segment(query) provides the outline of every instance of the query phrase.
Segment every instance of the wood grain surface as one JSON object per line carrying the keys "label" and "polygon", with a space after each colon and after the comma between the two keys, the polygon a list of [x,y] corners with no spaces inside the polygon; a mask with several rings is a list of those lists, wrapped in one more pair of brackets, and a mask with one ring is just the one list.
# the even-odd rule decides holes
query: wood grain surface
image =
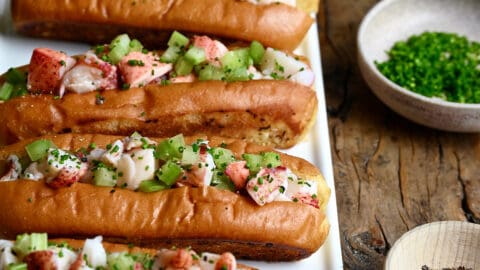
{"label": "wood grain surface", "polygon": [[379,1],[371,0],[321,0],[319,8],[318,21],[330,131],[344,268],[349,269],[382,269],[388,252],[397,239],[407,231],[419,225],[435,221],[456,220],[480,223],[480,134],[459,134],[439,131],[420,126],[401,117],[389,109],[374,96],[362,78],[357,65],[356,37],[360,22],[371,7]]}

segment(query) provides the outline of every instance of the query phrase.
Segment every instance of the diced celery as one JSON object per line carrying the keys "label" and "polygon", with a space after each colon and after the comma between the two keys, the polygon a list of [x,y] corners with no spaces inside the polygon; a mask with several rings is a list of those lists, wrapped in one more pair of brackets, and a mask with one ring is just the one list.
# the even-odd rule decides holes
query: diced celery
{"label": "diced celery", "polygon": [[238,67],[238,68],[231,70],[228,72],[226,72],[226,81],[230,82],[239,81],[246,81],[250,79],[250,77],[246,67]]}
{"label": "diced celery", "polygon": [[189,40],[187,37],[180,33],[176,31],[174,31],[171,36],[168,42],[168,46],[171,47],[175,47],[179,48],[187,46],[188,42],[189,44]]}
{"label": "diced celery", "polygon": [[47,233],[32,233],[31,236],[31,245],[32,249],[37,250],[43,250],[47,249],[48,245],[48,238]]}
{"label": "diced celery", "polygon": [[223,173],[225,172],[218,170],[214,170],[213,173],[211,184],[211,186],[215,186],[217,188],[225,190],[235,191],[235,187],[234,183],[230,180],[228,176]]}
{"label": "diced celery", "polygon": [[173,185],[176,182],[182,171],[182,168],[174,162],[169,160],[164,164],[156,174],[159,180],[169,186]]}
{"label": "diced celery", "polygon": [[189,74],[192,72],[193,68],[194,65],[187,60],[183,57],[179,57],[176,63],[175,64],[175,69],[176,73],[180,76],[184,76]]}
{"label": "diced celery", "polygon": [[93,180],[94,184],[97,186],[105,186],[112,187],[116,185],[116,171],[115,173],[112,169],[105,167],[99,167],[94,171]]}
{"label": "diced celery", "polygon": [[121,252],[123,253],[114,253],[108,254],[107,259],[107,261],[108,269],[115,270],[128,270],[135,269],[135,260],[125,252]]}
{"label": "diced celery", "polygon": [[19,257],[21,260],[25,256],[34,251],[39,251],[47,249],[48,245],[48,238],[46,233],[34,233],[30,234],[23,234],[17,235],[16,241],[12,249]]}
{"label": "diced celery", "polygon": [[26,73],[16,68],[10,68],[5,75],[6,82],[0,87],[0,100],[7,100],[11,98],[23,95],[27,93],[26,82],[27,78]]}
{"label": "diced celery", "polygon": [[10,68],[5,75],[6,81],[12,84],[25,84],[27,80],[27,77],[25,73],[16,68]]}
{"label": "diced celery", "polygon": [[129,38],[128,34],[122,34],[117,36],[111,41],[110,45],[111,47],[115,47],[119,46],[120,47],[127,48],[131,41],[130,36]]}
{"label": "diced celery", "polygon": [[187,61],[194,65],[197,65],[205,61],[206,59],[205,50],[202,48],[197,47],[193,46],[186,52],[184,56]]}
{"label": "diced celery", "polygon": [[14,88],[14,87],[11,83],[7,82],[5,82],[0,88],[0,100],[4,100],[5,101],[10,99],[12,95]]}
{"label": "diced celery", "polygon": [[274,168],[280,166],[281,164],[280,156],[278,153],[272,152],[264,152],[266,153],[262,153],[262,167],[270,168]]}
{"label": "diced celery", "polygon": [[121,47],[114,47],[108,54],[108,58],[112,64],[118,64],[123,57],[127,55],[128,51],[128,49],[125,49]]}
{"label": "diced celery", "polygon": [[139,40],[135,39],[134,39],[130,41],[129,46],[129,52],[141,52],[143,50],[143,46]]}
{"label": "diced celery", "polygon": [[184,138],[182,134],[180,134],[165,140],[159,143],[155,151],[155,157],[162,160],[166,161],[172,159],[181,159],[183,154],[182,154],[185,148],[185,143]]}
{"label": "diced celery", "polygon": [[254,41],[250,44],[249,53],[255,65],[258,65],[261,61],[263,57],[265,52],[265,48],[264,47],[261,43],[257,41]]}
{"label": "diced celery", "polygon": [[162,182],[157,180],[144,180],[146,181],[142,181],[139,186],[139,190],[142,192],[154,192],[167,189],[169,188],[169,186]]}
{"label": "diced celery", "polygon": [[185,165],[198,163],[199,159],[199,151],[194,151],[192,146],[188,145],[186,145],[184,149],[181,161],[181,164]]}
{"label": "diced celery", "polygon": [[259,171],[262,165],[262,163],[263,159],[261,155],[255,154],[247,154],[247,153],[242,155],[242,158],[247,162],[246,167],[253,173],[255,173]]}
{"label": "diced celery", "polygon": [[7,266],[6,270],[27,270],[27,264],[25,263],[12,263]]}
{"label": "diced celery", "polygon": [[12,94],[12,97],[24,96],[25,95],[29,92],[28,91],[25,83],[18,83],[20,84],[15,84],[14,87]]}
{"label": "diced celery", "polygon": [[179,57],[182,51],[180,48],[176,47],[168,47],[166,51],[164,52],[160,58],[160,61],[166,63],[175,63]]}
{"label": "diced celery", "polygon": [[219,147],[214,147],[209,150],[213,158],[215,164],[217,168],[219,168],[223,170],[231,163],[236,160],[231,150],[225,148]]}
{"label": "diced celery", "polygon": [[198,71],[199,79],[200,80],[223,80],[225,79],[225,75],[222,69],[209,64],[204,66]]}
{"label": "diced celery", "polygon": [[281,162],[279,154],[274,152],[264,152],[266,153],[258,154],[243,154],[242,157],[247,163],[247,166],[253,174],[260,170],[260,168],[273,168],[277,167],[281,165]]}
{"label": "diced celery", "polygon": [[46,156],[49,148],[54,148],[56,147],[52,141],[48,140],[41,139],[33,142],[25,146],[25,149],[28,155],[32,161],[36,161]]}
{"label": "diced celery", "polygon": [[127,34],[123,34],[118,36],[111,42],[110,47],[110,52],[108,53],[108,57],[110,61],[114,64],[117,64],[129,51],[129,45],[131,40]]}
{"label": "diced celery", "polygon": [[155,261],[155,257],[149,254],[145,253],[135,253],[133,254],[132,254],[136,262],[141,264],[144,267],[142,268],[140,267],[136,269],[153,269],[153,265]]}
{"label": "diced celery", "polygon": [[243,68],[248,68],[253,62],[250,57],[249,50],[250,49],[244,48],[240,49],[238,49],[227,52],[221,59],[222,66],[223,66],[226,71],[227,72],[232,71],[238,68],[245,67]]}

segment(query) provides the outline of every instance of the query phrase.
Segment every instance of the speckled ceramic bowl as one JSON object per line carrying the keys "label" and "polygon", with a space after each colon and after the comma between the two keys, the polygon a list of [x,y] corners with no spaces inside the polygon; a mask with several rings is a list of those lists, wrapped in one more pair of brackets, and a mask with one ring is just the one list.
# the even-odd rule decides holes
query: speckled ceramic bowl
{"label": "speckled ceramic bowl", "polygon": [[385,270],[424,269],[461,269],[458,267],[466,267],[463,269],[479,269],[480,265],[480,225],[472,223],[457,221],[442,221],[425,224],[417,227],[407,232],[397,240],[389,251],[385,265]]}
{"label": "speckled ceramic bowl", "polygon": [[480,104],[464,104],[449,102],[436,98],[431,98],[420,95],[399,86],[383,76],[375,66],[374,61],[384,61],[388,59],[386,51],[390,50],[394,43],[400,40],[405,40],[412,35],[430,31],[454,32],[460,35],[465,36],[470,40],[480,42],[480,0],[383,0],[371,9],[362,22],[357,36],[359,65],[364,78],[376,96],[392,109],[401,115],[413,121],[426,126],[447,131],[464,132],[480,132]]}

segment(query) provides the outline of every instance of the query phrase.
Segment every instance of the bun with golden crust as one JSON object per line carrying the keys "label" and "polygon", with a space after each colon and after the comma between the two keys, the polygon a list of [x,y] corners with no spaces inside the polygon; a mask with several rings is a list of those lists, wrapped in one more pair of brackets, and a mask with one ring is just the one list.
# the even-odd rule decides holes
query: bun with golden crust
{"label": "bun with golden crust", "polygon": [[243,82],[202,81],[191,83],[179,83],[168,85],[148,85],[141,88],[133,88],[126,91],[118,90],[110,90],[102,92],[104,102],[100,106],[96,102],[98,91],[83,94],[69,93],[59,100],[51,95],[28,95],[15,98],[0,104],[0,144],[8,144],[29,138],[47,134],[64,133],[92,133],[128,135],[137,130],[145,136],[168,137],[180,133],[187,135],[203,134],[245,139],[258,144],[287,148],[293,146],[301,140],[314,122],[318,103],[315,91],[305,86],[285,80],[254,80]]}
{"label": "bun with golden crust", "polygon": [[[302,259],[314,253],[323,243],[328,235],[329,225],[324,211],[330,194],[330,190],[316,167],[301,158],[281,154],[282,164],[300,177],[316,181],[318,186],[318,209],[306,204],[289,201],[276,201],[260,206],[242,192],[232,192],[209,186],[199,187],[182,187],[151,193],[136,192],[120,188],[102,187],[81,183],[76,183],[69,187],[56,189],[49,188],[43,181],[33,181],[23,180],[0,182],[0,219],[0,236],[9,238],[26,231],[41,231],[57,237],[89,237],[102,234],[107,242],[130,243],[144,247],[155,248],[177,246],[190,246],[195,250],[207,251],[217,253],[232,251],[239,258],[273,261],[286,261]],[[51,140],[61,149],[76,149],[87,146],[94,141],[98,147],[105,146],[119,137],[98,135],[65,134],[44,137]],[[246,153],[257,153],[271,150],[270,148],[254,145],[239,140],[211,137],[207,139],[210,145],[225,145],[237,156]],[[0,149],[0,160],[4,160],[11,154],[24,155],[24,146],[33,140],[28,140]],[[198,138],[186,138],[186,142],[193,142]]]}
{"label": "bun with golden crust", "polygon": [[295,7],[280,3],[275,3],[263,5],[253,3],[249,1],[229,0],[189,0],[173,1],[169,0],[149,1],[118,1],[114,0],[94,1],[39,0],[13,0],[12,5],[12,15],[15,28],[18,33],[39,37],[72,40],[96,44],[108,42],[117,35],[126,32],[143,40],[144,44],[157,47],[165,42],[172,31],[176,29],[186,32],[209,34],[230,39],[250,41],[257,40],[265,45],[287,50],[293,50],[299,45],[313,21],[309,14]]}

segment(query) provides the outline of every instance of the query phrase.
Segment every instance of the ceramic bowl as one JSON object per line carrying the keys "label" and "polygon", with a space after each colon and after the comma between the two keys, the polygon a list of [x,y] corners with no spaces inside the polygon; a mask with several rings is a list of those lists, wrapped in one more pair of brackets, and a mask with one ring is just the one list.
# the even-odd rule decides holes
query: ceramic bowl
{"label": "ceramic bowl", "polygon": [[390,50],[395,42],[408,39],[411,35],[417,35],[427,31],[453,32],[466,37],[470,40],[480,42],[480,0],[383,0],[371,9],[361,23],[357,38],[359,66],[365,80],[377,97],[388,106],[401,115],[417,123],[430,127],[447,131],[464,132],[480,132],[480,104],[463,104],[445,101],[438,98],[429,98],[413,92],[397,85],[385,77],[375,66],[374,61],[382,62],[388,59],[386,51]]}
{"label": "ceramic bowl", "polygon": [[465,267],[464,269],[480,269],[480,225],[472,223],[457,221],[440,221],[419,226],[409,231],[400,237],[389,251],[385,265],[385,270],[424,269],[461,269],[458,267]]}

